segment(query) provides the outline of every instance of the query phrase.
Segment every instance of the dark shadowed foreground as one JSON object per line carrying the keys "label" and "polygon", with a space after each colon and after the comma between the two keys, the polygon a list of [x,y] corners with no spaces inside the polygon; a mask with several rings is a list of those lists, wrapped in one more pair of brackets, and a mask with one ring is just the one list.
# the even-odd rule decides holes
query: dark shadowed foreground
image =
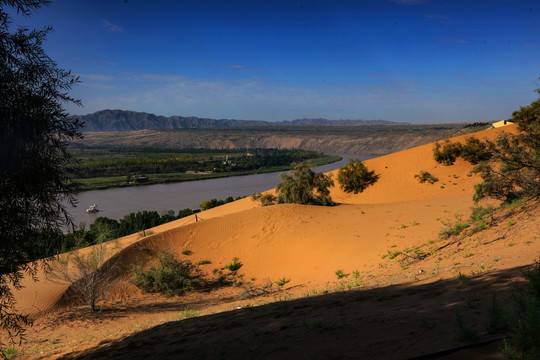
{"label": "dark shadowed foreground", "polygon": [[[495,294],[498,306],[506,311],[510,304],[513,285],[509,279],[519,277],[523,268],[514,268],[509,270],[493,272],[474,278],[463,284],[450,279],[419,285],[396,285],[375,289],[351,291],[276,303],[171,322],[151,328],[112,342],[104,341],[94,348],[65,355],[64,359],[136,359],[159,358],[205,359],[406,359],[429,355],[423,358],[464,359],[499,359],[503,341],[490,341],[503,338],[504,333],[486,334],[491,319],[488,310]],[[475,341],[460,341],[461,331],[456,325],[456,312],[475,331],[478,337]],[[469,348],[471,344],[486,343],[486,345]]]}

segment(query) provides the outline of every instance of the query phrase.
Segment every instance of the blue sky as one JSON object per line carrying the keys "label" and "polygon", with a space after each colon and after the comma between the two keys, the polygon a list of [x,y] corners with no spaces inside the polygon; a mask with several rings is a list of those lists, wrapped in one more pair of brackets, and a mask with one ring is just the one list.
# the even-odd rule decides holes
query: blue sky
{"label": "blue sky", "polygon": [[536,99],[535,89],[540,87],[540,3],[536,0],[470,0],[466,1],[434,0],[299,1],[264,0],[192,0],[173,1],[121,0],[53,0],[51,6],[39,10],[29,18],[14,17],[14,23],[34,27],[52,25],[55,30],[44,45],[47,52],[60,66],[80,76],[81,82],[70,94],[82,100],[84,107],[65,105],[71,114],[85,114],[108,108],[141,111],[167,116],[174,115],[275,121],[319,117],[331,119],[379,119],[419,123],[486,121],[510,118],[513,111]]}

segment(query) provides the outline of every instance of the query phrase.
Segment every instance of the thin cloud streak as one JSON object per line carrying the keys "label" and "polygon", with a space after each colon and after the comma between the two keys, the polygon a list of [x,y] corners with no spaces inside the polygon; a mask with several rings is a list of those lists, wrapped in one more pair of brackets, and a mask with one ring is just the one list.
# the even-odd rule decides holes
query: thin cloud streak
{"label": "thin cloud streak", "polygon": [[113,32],[122,32],[123,30],[124,29],[120,26],[109,21],[105,19],[102,19],[100,20],[102,24],[108,31]]}

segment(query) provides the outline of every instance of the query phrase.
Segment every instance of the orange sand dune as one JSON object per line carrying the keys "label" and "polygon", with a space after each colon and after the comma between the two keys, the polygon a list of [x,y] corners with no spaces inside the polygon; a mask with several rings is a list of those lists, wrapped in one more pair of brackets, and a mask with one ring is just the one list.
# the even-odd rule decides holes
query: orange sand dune
{"label": "orange sand dune", "polygon": [[[394,271],[399,266],[384,259],[387,252],[428,245],[437,238],[443,222],[448,223],[467,217],[473,204],[472,197],[474,186],[481,179],[469,173],[473,166],[459,159],[454,166],[445,167],[433,161],[432,148],[430,144],[366,161],[367,167],[381,176],[378,182],[360,194],[346,194],[336,186],[331,189],[331,195],[340,205],[333,207],[308,206],[289,204],[262,207],[250,198],[240,200],[148,230],[145,236],[135,234],[104,244],[109,254],[127,268],[141,261],[149,261],[146,250],[172,249],[180,258],[196,263],[208,259],[212,263],[200,267],[208,276],[221,269],[236,256],[243,265],[237,273],[241,282],[260,288],[273,284],[282,277],[290,281],[283,288],[304,290],[330,288],[337,283],[336,270],[349,274],[356,270],[373,286],[417,280],[424,270],[413,267]],[[37,284],[28,278],[23,282],[24,288],[15,292],[19,310],[30,313],[36,318],[65,304],[68,285],[54,284],[40,271]],[[130,284],[123,284],[110,301],[148,301],[138,289]],[[454,276],[455,268],[477,271],[478,265],[460,261],[446,264],[446,271],[438,274],[439,278]],[[452,141],[463,141],[470,136],[492,138],[504,131],[515,132],[515,125],[456,138]],[[423,170],[428,171],[440,180],[434,184],[421,184],[413,177]],[[512,267],[531,260],[523,258],[505,266]],[[208,302],[219,307],[219,293]],[[182,250],[190,250],[192,255],[183,255]],[[166,301],[152,296],[153,301]]]}
{"label": "orange sand dune", "polygon": [[[347,271],[373,266],[389,247],[413,246],[430,240],[436,236],[441,227],[440,219],[454,219],[456,213],[467,214],[472,204],[473,185],[479,181],[477,176],[467,176],[473,166],[459,159],[454,166],[442,166],[433,160],[431,143],[411,149],[366,161],[366,165],[380,175],[378,182],[359,194],[347,194],[337,187],[331,189],[332,198],[345,205],[330,207],[283,205],[260,208],[259,203],[247,198],[205,211],[197,216],[198,223],[193,215],[148,230],[155,234],[141,240],[139,234],[134,234],[106,244],[109,253],[129,257],[121,261],[126,264],[134,264],[137,260],[136,252],[128,250],[134,246],[146,246],[154,250],[164,247],[172,248],[178,255],[187,248],[193,252],[191,261],[210,260],[214,267],[222,267],[237,256],[244,265],[239,272],[246,278],[254,278],[260,281],[273,281],[283,277],[291,278],[291,284],[304,284],[321,285],[336,277],[334,273],[338,268]],[[35,284],[30,278],[23,281],[24,288],[15,292],[18,308],[27,313],[37,313],[53,309],[62,297],[68,286],[51,283],[42,270],[37,276],[39,281]],[[464,141],[467,137],[492,138],[504,131],[515,131],[515,125],[454,138],[453,141]],[[441,180],[434,184],[421,184],[413,177],[422,170],[427,170]],[[336,178],[336,170],[332,174]]]}
{"label": "orange sand dune", "polygon": [[[372,203],[387,203],[434,198],[441,198],[464,194],[474,194],[474,185],[480,182],[479,176],[469,174],[472,168],[470,164],[459,158],[453,166],[445,166],[434,161],[432,152],[433,144],[428,144],[400,152],[379,157],[365,161],[366,166],[381,177],[374,186],[368,188],[361,194],[347,194],[336,187],[331,194],[336,202],[361,204]],[[475,137],[482,139],[493,139],[502,132],[515,132],[517,127],[513,125],[496,129],[492,129],[480,132],[452,138],[453,142],[465,142],[468,137]],[[414,176],[423,170],[428,171],[440,180],[434,184],[420,184]],[[334,179],[337,179],[337,170],[332,172]]]}

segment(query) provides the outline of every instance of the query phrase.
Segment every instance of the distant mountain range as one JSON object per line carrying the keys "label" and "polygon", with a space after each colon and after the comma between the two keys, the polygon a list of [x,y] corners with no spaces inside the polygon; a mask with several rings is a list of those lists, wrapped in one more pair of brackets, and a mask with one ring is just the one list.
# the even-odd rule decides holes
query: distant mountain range
{"label": "distant mountain range", "polygon": [[370,125],[403,124],[390,121],[380,120],[331,120],[319,118],[317,119],[300,119],[289,121],[283,121],[273,122],[253,120],[213,119],[206,118],[175,116],[166,117],[147,113],[121,110],[103,110],[91,114],[79,116],[85,123],[83,131],[88,132],[121,131],[144,130],[162,130],[196,128],[219,128],[242,127],[279,126],[285,126],[324,125],[328,126],[337,125]]}

